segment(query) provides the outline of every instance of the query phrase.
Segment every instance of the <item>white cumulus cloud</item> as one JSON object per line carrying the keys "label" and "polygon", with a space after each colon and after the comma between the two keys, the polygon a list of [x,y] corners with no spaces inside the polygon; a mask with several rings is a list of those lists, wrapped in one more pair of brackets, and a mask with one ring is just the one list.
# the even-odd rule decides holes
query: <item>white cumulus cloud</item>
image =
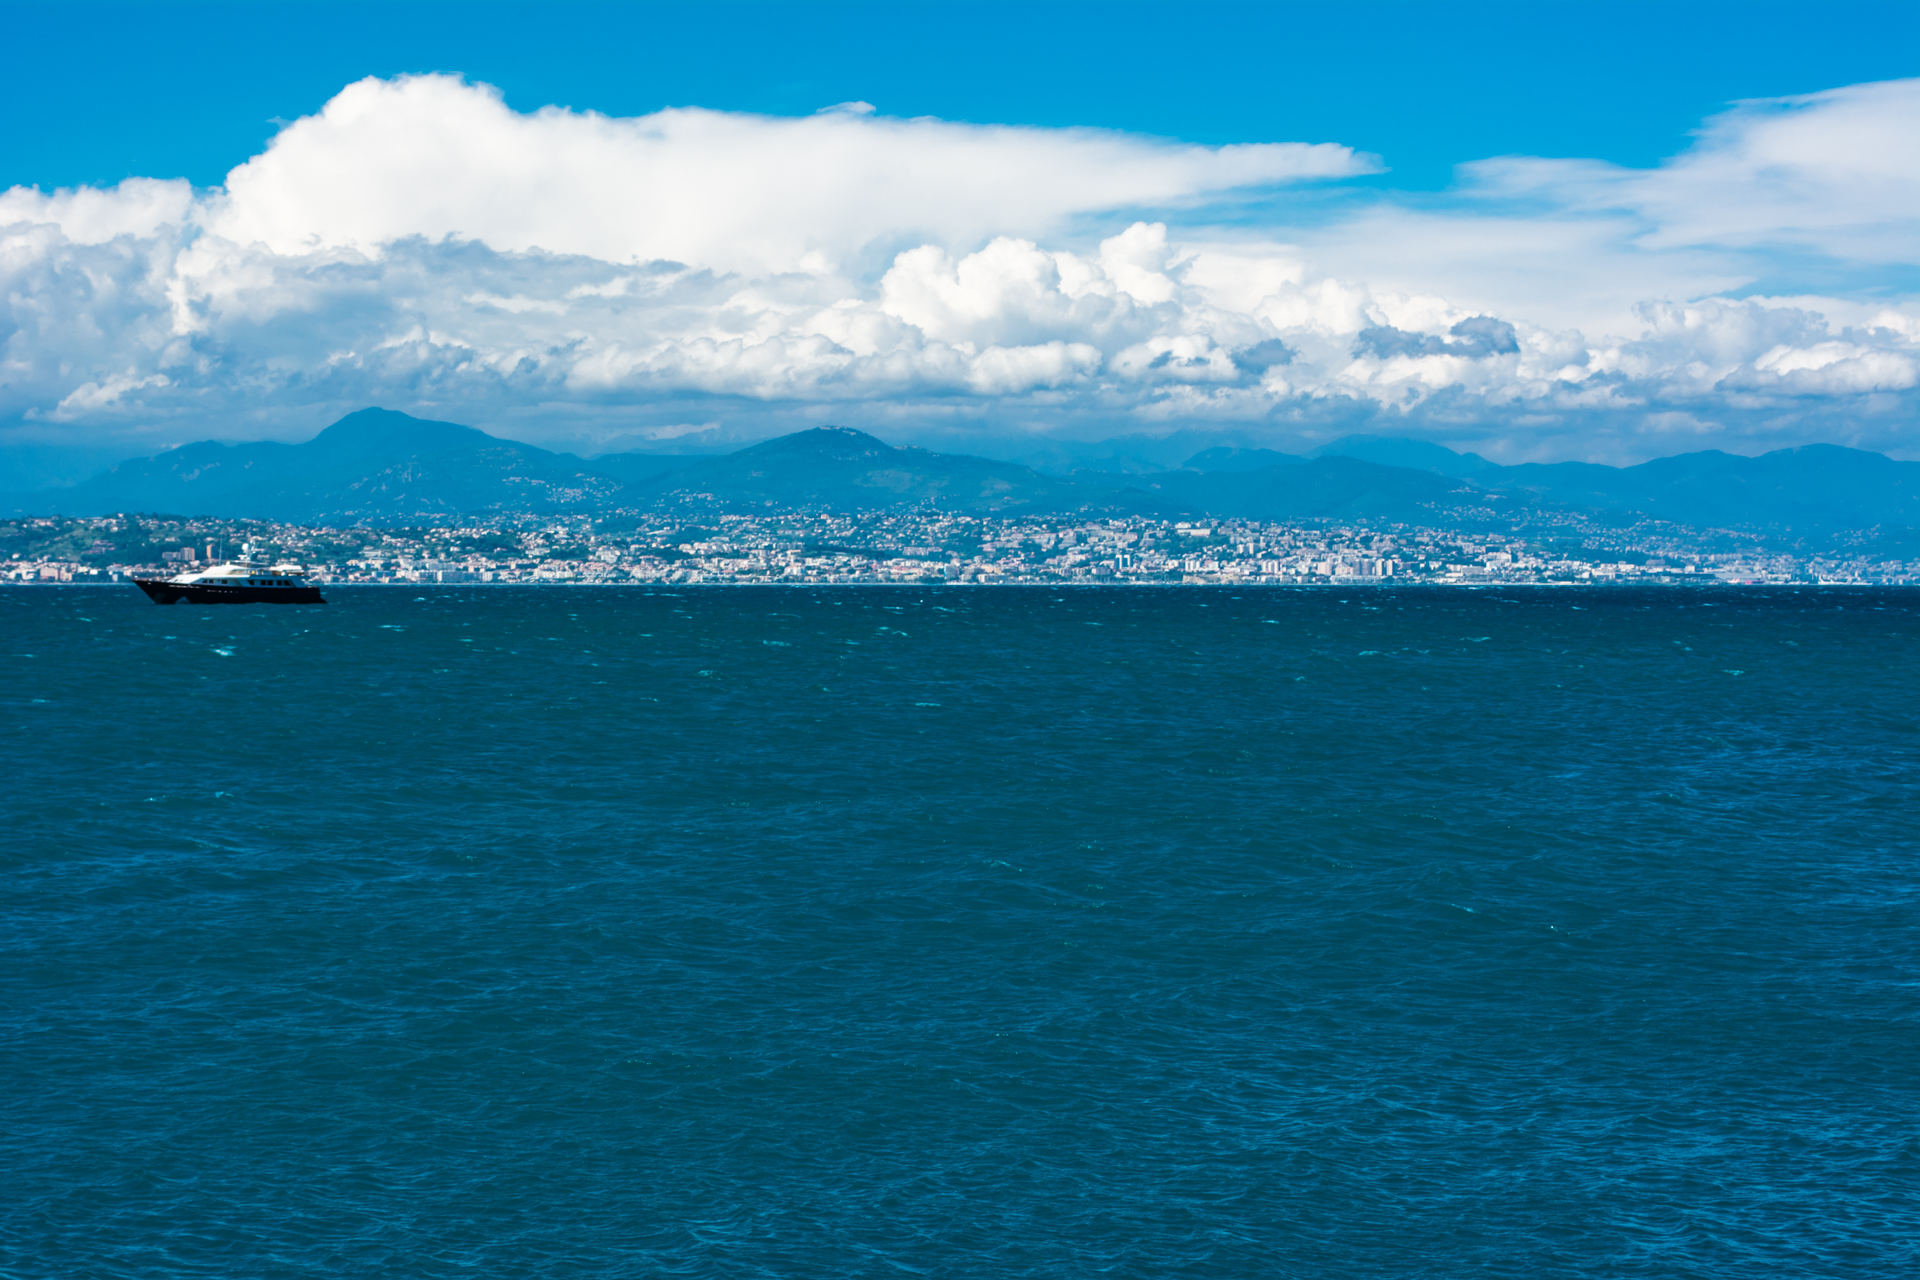
{"label": "white cumulus cloud", "polygon": [[669,260],[750,274],[840,269],[872,249],[915,239],[967,246],[994,234],[1047,235],[1076,215],[1121,207],[1189,202],[1240,188],[1368,173],[1374,164],[1341,145],[1288,143],[1203,147],[1088,129],[1039,129],[886,118],[845,107],[802,118],[778,118],[686,108],[626,120],[556,108],[516,114],[489,88],[431,75],[353,83],[316,114],[283,128],[264,153],[235,169],[208,211],[208,230],[239,244],[262,243],[280,255],[341,246],[368,250],[406,236],[471,238],[505,251],[545,250],[617,261]]}
{"label": "white cumulus cloud", "polygon": [[184,434],[302,436],[339,412],[373,403],[456,418],[531,439],[683,434],[687,423],[734,423],[749,436],[830,419],[913,432],[1069,431],[1083,435],[1213,424],[1293,443],[1355,429],[1429,435],[1507,456],[1622,458],[1672,450],[1675,430],[1736,448],[1832,437],[1911,453],[1920,373],[1920,308],[1912,294],[1920,237],[1919,81],[1866,86],[1737,107],[1707,123],[1693,148],[1648,171],[1583,161],[1513,158],[1468,165],[1456,192],[1418,202],[1353,191],[1342,215],[1289,225],[1288,183],[1336,183],[1374,165],[1338,144],[1205,147],[1120,134],[890,119],[857,102],[793,120],[680,108],[630,120],[552,108],[517,114],[491,90],[442,75],[354,83],[209,190],[136,178],[109,189],[0,193],[0,441],[124,438],[130,449]]}

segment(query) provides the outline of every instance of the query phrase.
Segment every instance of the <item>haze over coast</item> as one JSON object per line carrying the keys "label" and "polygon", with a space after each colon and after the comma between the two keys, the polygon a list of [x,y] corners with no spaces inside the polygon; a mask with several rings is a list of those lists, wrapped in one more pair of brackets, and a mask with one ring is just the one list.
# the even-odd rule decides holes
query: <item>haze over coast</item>
{"label": "haze over coast", "polygon": [[298,445],[203,443],[120,465],[81,485],[18,496],[0,530],[1,576],[29,582],[105,581],[162,572],[166,561],[198,562],[207,546],[249,544],[310,563],[319,581],[477,583],[1213,583],[1259,585],[1340,582],[1914,582],[1920,573],[1920,464],[1828,445],[1776,451],[1755,459],[1708,450],[1623,468],[1577,463],[1507,467],[1419,440],[1351,435],[1302,456],[1216,444],[1167,467],[1151,459],[1196,439],[1129,437],[1085,447],[1087,466],[1040,470],[1010,462],[896,446],[849,427],[812,428],[723,455],[631,453],[584,459],[500,439],[469,427],[367,408]]}

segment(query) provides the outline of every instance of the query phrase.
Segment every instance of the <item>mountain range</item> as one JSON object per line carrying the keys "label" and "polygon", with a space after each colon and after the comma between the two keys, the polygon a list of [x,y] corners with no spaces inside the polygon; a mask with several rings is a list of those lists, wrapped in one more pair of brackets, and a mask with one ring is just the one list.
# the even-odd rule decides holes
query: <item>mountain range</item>
{"label": "mountain range", "polygon": [[1705,450],[1621,468],[1576,462],[1506,466],[1424,441],[1353,435],[1302,456],[1243,446],[1202,447],[1176,466],[1156,468],[1136,447],[1075,446],[1072,453],[1097,464],[1055,475],[1013,462],[893,446],[856,429],[829,427],[794,433],[718,457],[621,453],[587,460],[492,436],[473,428],[375,408],[352,413],[304,443],[192,444],[149,458],[129,460],[76,486],[15,496],[0,505],[11,514],[87,515],[129,511],[270,519],[310,525],[442,523],[455,517],[586,512],[689,502],[735,509],[808,508],[844,511],[920,505],[980,513],[1077,511],[1279,519],[1368,518],[1434,525],[1477,523],[1537,507],[1642,515],[1697,527],[1742,527],[1815,534],[1874,528],[1905,531],[1920,524],[1920,464],[1833,445],[1812,445],[1749,457]]}
{"label": "mountain range", "polygon": [[394,411],[367,409],[346,416],[303,444],[195,442],[153,457],[128,460],[78,485],[25,496],[9,503],[22,514],[92,515],[128,511],[266,519],[308,524],[393,524],[440,520],[477,511],[548,511],[601,504],[619,492],[622,480],[590,469],[578,458],[495,437],[463,425],[417,419]]}

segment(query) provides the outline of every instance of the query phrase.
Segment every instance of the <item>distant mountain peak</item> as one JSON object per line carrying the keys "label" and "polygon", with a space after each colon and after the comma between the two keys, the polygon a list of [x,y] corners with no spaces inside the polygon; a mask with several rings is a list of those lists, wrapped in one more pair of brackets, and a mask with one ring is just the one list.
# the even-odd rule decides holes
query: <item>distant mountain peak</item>
{"label": "distant mountain peak", "polygon": [[775,503],[854,510],[927,503],[961,509],[995,509],[1058,502],[1067,488],[1018,464],[912,448],[896,448],[862,431],[843,427],[819,427],[765,441],[730,455],[706,459],[672,473],[637,482],[626,491],[637,501],[674,493],[700,494],[726,502]]}
{"label": "distant mountain peak", "polygon": [[400,522],[461,512],[553,510],[596,504],[617,490],[618,480],[593,474],[577,460],[458,424],[420,419],[397,411],[371,407],[347,415],[301,445],[262,442],[234,445],[206,442],[146,459],[132,460],[68,490],[47,494],[50,509],[79,512],[130,510],[312,522]]}
{"label": "distant mountain peak", "polygon": [[836,426],[823,426],[781,436],[765,441],[740,452],[745,455],[759,457],[769,455],[802,455],[819,458],[846,459],[888,456],[898,451],[880,439],[858,429]]}
{"label": "distant mountain peak", "polygon": [[454,423],[416,418],[403,412],[370,406],[346,415],[324,429],[308,443],[330,451],[343,449],[366,450],[370,448],[382,453],[404,453],[426,448],[470,446],[499,439],[475,428]]}

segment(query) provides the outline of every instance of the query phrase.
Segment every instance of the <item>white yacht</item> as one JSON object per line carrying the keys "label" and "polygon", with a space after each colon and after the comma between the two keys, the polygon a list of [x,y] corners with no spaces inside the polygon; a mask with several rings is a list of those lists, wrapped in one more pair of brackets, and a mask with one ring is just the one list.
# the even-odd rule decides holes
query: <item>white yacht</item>
{"label": "white yacht", "polygon": [[296,604],[326,603],[318,589],[308,581],[301,567],[295,564],[262,564],[250,556],[242,560],[219,563],[202,570],[184,573],[165,579],[134,578],[135,583],[156,603],[273,603]]}

